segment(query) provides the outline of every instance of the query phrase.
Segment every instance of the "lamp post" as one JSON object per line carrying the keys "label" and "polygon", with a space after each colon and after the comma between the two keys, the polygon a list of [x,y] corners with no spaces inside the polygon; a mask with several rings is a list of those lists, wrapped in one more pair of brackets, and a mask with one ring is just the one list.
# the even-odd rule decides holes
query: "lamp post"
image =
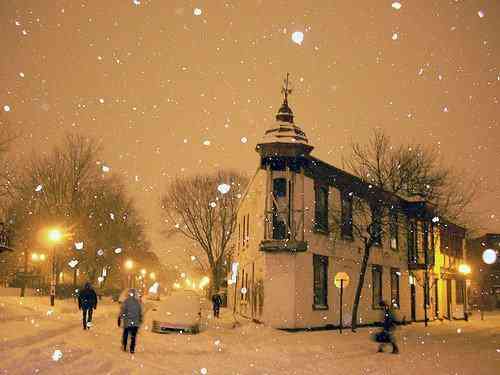
{"label": "lamp post", "polygon": [[464,276],[464,278],[463,282],[464,282],[462,290],[463,292],[463,300],[464,312],[463,312],[465,321],[468,321],[467,304],[467,295],[466,290],[467,286],[466,279],[466,275],[470,274],[471,270],[470,266],[466,264],[460,264],[458,269],[460,273]]}
{"label": "lamp post", "polygon": [[134,266],[134,265],[133,261],[129,259],[125,263],[125,267],[127,270],[127,283],[129,289],[131,286],[131,271]]}
{"label": "lamp post", "polygon": [[56,245],[60,242],[63,236],[61,230],[57,228],[49,229],[48,235],[48,239],[52,246],[52,255],[51,253],[52,261],[51,281],[50,298],[50,302],[51,306],[54,306],[55,298],[56,276],[55,250]]}

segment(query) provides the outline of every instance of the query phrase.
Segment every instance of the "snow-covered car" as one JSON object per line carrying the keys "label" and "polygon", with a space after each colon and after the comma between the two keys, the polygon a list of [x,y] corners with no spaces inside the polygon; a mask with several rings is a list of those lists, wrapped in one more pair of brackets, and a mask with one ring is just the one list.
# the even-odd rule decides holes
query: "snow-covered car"
{"label": "snow-covered car", "polygon": [[200,329],[201,313],[201,304],[200,297],[196,292],[187,290],[183,291],[176,291],[159,302],[156,305],[148,314],[147,319],[151,319],[152,332],[161,333],[166,333],[174,331],[180,332],[198,333]]}

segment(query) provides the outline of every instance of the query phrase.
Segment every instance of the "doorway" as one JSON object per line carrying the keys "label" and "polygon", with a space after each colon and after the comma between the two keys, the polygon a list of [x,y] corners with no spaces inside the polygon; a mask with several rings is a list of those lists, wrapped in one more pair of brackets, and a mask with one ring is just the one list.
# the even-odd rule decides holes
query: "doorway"
{"label": "doorway", "polygon": [[414,284],[410,284],[411,300],[411,319],[412,321],[416,321],[416,288]]}
{"label": "doorway", "polygon": [[452,281],[451,279],[447,279],[446,282],[446,297],[447,309],[447,319],[451,320],[452,318],[451,303],[452,305]]}

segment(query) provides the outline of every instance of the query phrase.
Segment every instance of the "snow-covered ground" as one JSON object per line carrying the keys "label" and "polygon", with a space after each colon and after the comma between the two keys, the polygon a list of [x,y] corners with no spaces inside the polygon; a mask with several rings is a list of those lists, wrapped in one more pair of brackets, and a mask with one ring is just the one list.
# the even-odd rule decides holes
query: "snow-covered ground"
{"label": "snow-covered ground", "polygon": [[357,333],[332,331],[297,332],[293,333],[279,331],[241,319],[236,326],[229,311],[223,311],[221,319],[213,320],[206,309],[204,313],[205,323],[202,331],[199,335],[166,334],[162,335],[151,333],[147,317],[139,336],[135,356],[120,350],[121,329],[115,325],[119,305],[108,300],[101,301],[95,314],[94,325],[89,331],[82,330],[79,311],[74,301],[56,301],[56,308],[50,308],[48,298],[29,297],[23,299],[16,297],[3,297],[0,301],[0,374],[402,374],[500,374],[500,313],[487,313],[483,322],[476,313],[469,322],[434,322],[426,328],[421,323],[399,328],[397,333],[401,354],[376,353],[376,344],[369,339],[373,329],[359,329]]}

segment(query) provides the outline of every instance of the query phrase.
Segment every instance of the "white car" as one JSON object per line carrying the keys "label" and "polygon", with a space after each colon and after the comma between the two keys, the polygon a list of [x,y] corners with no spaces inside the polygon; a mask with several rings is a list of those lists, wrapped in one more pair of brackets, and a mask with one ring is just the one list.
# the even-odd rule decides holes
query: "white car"
{"label": "white car", "polygon": [[166,333],[174,331],[183,332],[198,333],[200,329],[201,313],[201,304],[200,297],[196,292],[187,290],[183,291],[176,291],[155,304],[156,306],[148,312],[148,319],[152,319],[152,332],[162,333]]}

